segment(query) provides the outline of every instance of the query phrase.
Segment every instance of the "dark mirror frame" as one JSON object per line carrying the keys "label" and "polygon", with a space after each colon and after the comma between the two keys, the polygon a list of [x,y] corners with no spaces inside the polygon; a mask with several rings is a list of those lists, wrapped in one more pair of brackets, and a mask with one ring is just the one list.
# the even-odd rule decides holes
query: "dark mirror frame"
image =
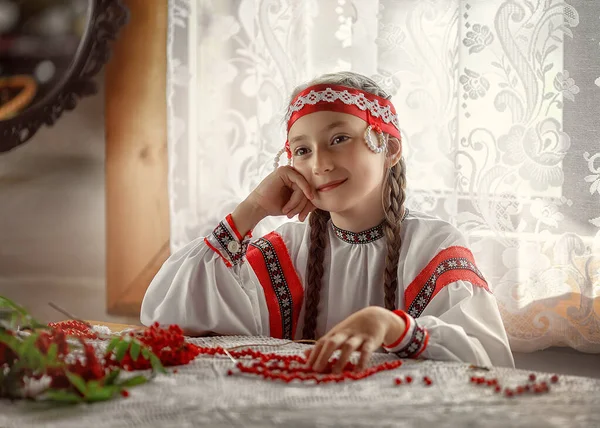
{"label": "dark mirror frame", "polygon": [[129,12],[121,0],[89,0],[89,5],[87,26],[74,58],[73,62],[67,72],[58,85],[41,100],[10,119],[0,121],[0,153],[9,151],[28,141],[39,129],[43,125],[52,126],[61,116],[65,110],[73,110],[76,106],[79,98],[96,94],[98,90],[96,84],[93,79],[108,61],[110,57],[110,45],[116,38],[119,31],[129,20]]}

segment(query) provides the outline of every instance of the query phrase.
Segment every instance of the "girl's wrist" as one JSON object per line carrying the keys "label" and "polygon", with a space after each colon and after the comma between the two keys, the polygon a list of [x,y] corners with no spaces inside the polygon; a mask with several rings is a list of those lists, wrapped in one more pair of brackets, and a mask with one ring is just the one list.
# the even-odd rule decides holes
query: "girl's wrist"
{"label": "girl's wrist", "polygon": [[263,209],[255,204],[250,199],[246,199],[237,206],[231,214],[234,222],[241,235],[244,236],[256,226],[266,216]]}
{"label": "girl's wrist", "polygon": [[399,338],[403,336],[406,330],[407,326],[404,320],[399,316],[392,311],[386,309],[388,320],[388,326],[384,340],[383,344],[386,346],[390,345],[398,341]]}

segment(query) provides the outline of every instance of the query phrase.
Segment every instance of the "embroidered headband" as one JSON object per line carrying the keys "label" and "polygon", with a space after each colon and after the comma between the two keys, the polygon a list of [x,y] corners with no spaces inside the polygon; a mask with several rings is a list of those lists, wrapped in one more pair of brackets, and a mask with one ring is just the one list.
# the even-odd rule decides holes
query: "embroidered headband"
{"label": "embroidered headband", "polygon": [[[399,122],[394,106],[389,100],[359,89],[338,85],[320,84],[311,86],[302,91],[294,98],[289,107],[285,118],[287,123],[287,133],[297,120],[305,115],[319,111],[332,111],[350,114],[362,119],[379,134],[383,132],[400,139]],[[292,156],[289,141],[285,141],[285,148],[280,151],[279,156],[285,151],[289,160]]]}

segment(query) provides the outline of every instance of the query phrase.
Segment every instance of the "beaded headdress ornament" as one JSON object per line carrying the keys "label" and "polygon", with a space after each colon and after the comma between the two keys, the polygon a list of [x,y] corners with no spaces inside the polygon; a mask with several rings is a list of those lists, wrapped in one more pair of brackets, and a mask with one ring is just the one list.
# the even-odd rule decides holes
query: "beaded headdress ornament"
{"label": "beaded headdress ornament", "polygon": [[[305,115],[319,111],[332,111],[350,114],[360,118],[367,122],[368,126],[365,132],[365,140],[369,148],[376,153],[380,153],[386,149],[386,140],[384,136],[384,132],[401,140],[398,117],[392,103],[387,99],[359,89],[339,85],[320,84],[309,87],[302,91],[292,100],[286,114],[287,132],[298,119]],[[277,168],[279,164],[279,159],[285,151],[290,165],[292,156],[289,141],[286,141],[285,146],[278,153],[275,159],[274,167]],[[379,144],[373,142],[371,136],[371,129],[377,133]]]}

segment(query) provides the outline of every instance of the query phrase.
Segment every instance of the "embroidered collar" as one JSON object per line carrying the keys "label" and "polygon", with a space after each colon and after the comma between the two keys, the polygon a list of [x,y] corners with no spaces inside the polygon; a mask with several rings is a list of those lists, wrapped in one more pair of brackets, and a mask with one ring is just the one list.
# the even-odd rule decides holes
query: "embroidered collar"
{"label": "embroidered collar", "polygon": [[[351,244],[365,244],[373,242],[383,237],[384,235],[383,227],[385,220],[383,222],[376,226],[365,231],[356,233],[342,229],[337,227],[331,222],[334,231],[336,235],[339,238],[344,241]],[[404,210],[404,214],[401,220],[401,223],[407,217],[409,210],[405,206]]]}

